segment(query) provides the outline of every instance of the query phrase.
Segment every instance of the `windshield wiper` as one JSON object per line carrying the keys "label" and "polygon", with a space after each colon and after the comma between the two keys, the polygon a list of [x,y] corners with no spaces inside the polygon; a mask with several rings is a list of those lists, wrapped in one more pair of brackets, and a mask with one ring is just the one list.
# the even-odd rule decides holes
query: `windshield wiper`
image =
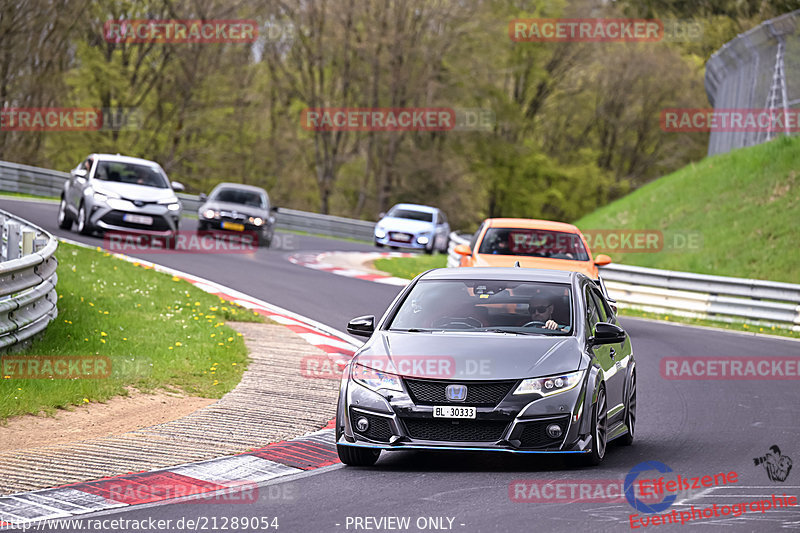
{"label": "windshield wiper", "polygon": [[514,330],[499,328],[492,328],[490,329],[481,330],[484,331],[498,333],[505,333],[521,335],[541,335],[543,334],[530,332],[525,332]]}
{"label": "windshield wiper", "polygon": [[435,331],[431,329],[410,328],[408,329],[391,329],[388,331],[403,332],[425,332],[429,333],[433,331]]}

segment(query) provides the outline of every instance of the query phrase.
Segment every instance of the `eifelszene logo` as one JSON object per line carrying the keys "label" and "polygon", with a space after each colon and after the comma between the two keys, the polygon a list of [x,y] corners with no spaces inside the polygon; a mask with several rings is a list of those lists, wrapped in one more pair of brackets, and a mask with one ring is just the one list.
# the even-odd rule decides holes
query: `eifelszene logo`
{"label": "eifelszene logo", "polygon": [[792,461],[788,456],[782,455],[778,445],[773,445],[765,455],[753,459],[755,466],[763,465],[768,477],[772,481],[784,482],[788,476],[792,466]]}

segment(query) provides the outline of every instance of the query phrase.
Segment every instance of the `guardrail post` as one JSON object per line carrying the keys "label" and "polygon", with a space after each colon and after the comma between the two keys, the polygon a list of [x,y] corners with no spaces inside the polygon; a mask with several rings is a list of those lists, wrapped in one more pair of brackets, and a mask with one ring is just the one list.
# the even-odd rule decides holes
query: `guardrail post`
{"label": "guardrail post", "polygon": [[5,260],[8,261],[16,259],[20,257],[21,224],[11,221],[6,224],[7,231],[6,250],[6,255]]}
{"label": "guardrail post", "polygon": [[33,245],[35,237],[35,232],[31,230],[25,230],[22,234],[22,256],[26,256],[33,253]]}
{"label": "guardrail post", "polygon": [[33,247],[35,252],[39,252],[41,250],[46,246],[49,241],[49,239],[45,237],[37,237],[34,241],[33,243]]}

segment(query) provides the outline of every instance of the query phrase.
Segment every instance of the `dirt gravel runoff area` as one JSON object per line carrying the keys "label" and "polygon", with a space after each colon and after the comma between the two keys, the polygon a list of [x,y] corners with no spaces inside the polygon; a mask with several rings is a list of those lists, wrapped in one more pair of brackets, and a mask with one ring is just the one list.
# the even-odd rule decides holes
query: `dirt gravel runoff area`
{"label": "dirt gravel runoff area", "polygon": [[130,397],[116,399],[106,404],[90,405],[50,418],[28,416],[9,421],[8,425],[0,428],[0,495],[46,488],[105,477],[149,470],[239,453],[298,436],[324,427],[335,415],[339,380],[304,377],[300,365],[306,357],[326,357],[325,352],[313,346],[286,327],[275,324],[228,322],[244,336],[251,361],[238,386],[218,401],[165,394],[148,395],[134,392]]}

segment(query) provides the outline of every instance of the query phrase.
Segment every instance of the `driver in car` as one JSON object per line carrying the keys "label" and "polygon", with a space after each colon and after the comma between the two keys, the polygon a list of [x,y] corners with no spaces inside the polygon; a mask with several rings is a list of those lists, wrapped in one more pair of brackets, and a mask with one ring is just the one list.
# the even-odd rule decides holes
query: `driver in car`
{"label": "driver in car", "polygon": [[531,322],[535,322],[542,323],[544,328],[554,330],[565,330],[565,326],[561,326],[556,322],[552,318],[554,307],[553,299],[547,294],[540,293],[532,296],[529,302],[528,307],[530,314]]}

